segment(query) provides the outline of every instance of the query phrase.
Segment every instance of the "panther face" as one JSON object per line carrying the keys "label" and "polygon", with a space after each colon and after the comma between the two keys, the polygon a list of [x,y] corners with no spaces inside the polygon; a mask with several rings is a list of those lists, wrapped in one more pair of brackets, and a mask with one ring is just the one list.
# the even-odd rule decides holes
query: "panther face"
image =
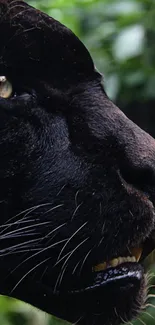
{"label": "panther face", "polygon": [[21,299],[63,319],[81,324],[115,325],[135,317],[145,303],[147,290],[145,273],[142,266],[138,262],[143,249],[141,260],[152,250],[153,245],[155,186],[155,141],[125,116],[108,98],[103,88],[101,75],[97,72],[86,48],[72,32],[58,22],[21,1],[9,0],[0,0],[0,215],[0,293]]}

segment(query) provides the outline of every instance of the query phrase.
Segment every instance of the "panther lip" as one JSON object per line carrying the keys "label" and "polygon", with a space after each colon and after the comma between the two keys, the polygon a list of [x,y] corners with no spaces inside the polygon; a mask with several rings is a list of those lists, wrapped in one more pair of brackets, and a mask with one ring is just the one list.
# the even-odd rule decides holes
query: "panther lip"
{"label": "panther lip", "polygon": [[67,294],[78,294],[78,295],[85,292],[96,292],[96,290],[99,290],[103,288],[108,288],[110,284],[114,284],[114,282],[117,288],[117,285],[119,290],[120,284],[121,283],[128,283],[132,282],[133,279],[137,279],[137,282],[143,276],[144,272],[144,270],[141,264],[135,262],[129,261],[125,261],[120,264],[114,267],[109,267],[105,269],[100,270],[89,273],[87,275],[80,285],[77,282],[74,287],[74,288],[67,290]]}

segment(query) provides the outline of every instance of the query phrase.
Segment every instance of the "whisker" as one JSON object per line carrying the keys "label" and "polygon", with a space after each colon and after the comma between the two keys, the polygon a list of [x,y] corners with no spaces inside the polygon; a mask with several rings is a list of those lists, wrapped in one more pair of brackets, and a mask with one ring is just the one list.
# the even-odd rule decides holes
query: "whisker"
{"label": "whisker", "polygon": [[76,235],[88,222],[89,221],[86,222],[79,227],[72,235],[67,241],[60,252],[59,256],[58,257],[57,262],[59,260],[64,250],[68,244],[72,239],[72,238],[76,236]]}
{"label": "whisker", "polygon": [[60,277],[58,281],[59,283],[59,287],[61,285],[64,274],[68,266],[68,264],[65,265],[67,266],[65,266],[63,271],[60,273]]}
{"label": "whisker", "polygon": [[80,190],[77,190],[76,194],[75,195],[75,205],[77,208],[78,205],[77,198],[79,194]]}
{"label": "whisker", "polygon": [[83,203],[82,201],[76,208],[73,214],[72,213],[71,222],[73,220],[77,212],[82,205]]}
{"label": "whisker", "polygon": [[14,291],[25,278],[36,269],[41,265],[45,263],[46,262],[52,258],[50,257],[49,257],[45,259],[36,265],[27,272],[18,282],[13,288],[11,291],[11,295]]}
{"label": "whisker", "polygon": [[57,194],[56,196],[59,196],[62,191],[66,186],[68,184],[64,184]]}
{"label": "whisker", "polygon": [[143,311],[143,313],[149,316],[153,319],[155,320],[155,317],[154,317],[149,313],[145,311]]}
{"label": "whisker", "polygon": [[148,294],[148,298],[155,298],[155,294]]}
{"label": "whisker", "polygon": [[59,264],[60,264],[61,261],[65,259],[65,257],[67,257],[72,251],[73,250],[70,251],[67,253],[60,259],[55,263],[53,267],[55,267]]}
{"label": "whisker", "polygon": [[50,236],[50,235],[61,228],[67,224],[68,223],[64,223],[62,224],[51,231],[43,238],[46,238]]}
{"label": "whisker", "polygon": [[37,248],[27,248],[27,250],[25,246],[25,248],[21,249],[23,248],[19,249],[21,250],[9,251],[3,254],[0,254],[0,257],[2,257],[10,255],[16,255],[20,253],[23,253],[21,254],[31,252],[35,252],[41,249]]}
{"label": "whisker", "polygon": [[[7,221],[3,224],[7,226],[8,225],[8,222],[15,220],[15,219],[25,213],[24,217],[20,220],[22,221],[25,220],[27,216],[29,216],[30,213],[36,210],[41,207],[48,206],[46,205],[50,205],[53,203],[47,203],[38,205],[35,206],[22,211],[14,216],[7,220]],[[3,230],[4,231],[0,232],[0,235],[5,231]],[[14,223],[15,225],[17,221],[15,221]],[[5,229],[6,230],[11,226],[8,226],[9,227]],[[18,221],[19,223],[19,220]]]}
{"label": "whisker", "polygon": [[81,258],[75,266],[72,272],[73,275],[76,271],[76,270],[78,267],[81,261]]}
{"label": "whisker", "polygon": [[[41,220],[39,218],[37,219],[24,220],[22,222],[22,219],[15,222],[10,223],[9,225],[8,223],[7,226],[12,226],[20,224],[23,224],[32,222],[36,222],[37,221],[35,220],[39,221],[37,220]],[[2,224],[4,225],[0,225],[0,228],[6,228],[6,225],[6,224]]]}
{"label": "whisker", "polygon": [[20,237],[24,237],[33,236],[40,235],[40,233],[36,232],[32,232],[35,230],[31,229],[33,230],[26,231],[22,233],[19,232],[19,233],[10,235],[2,238],[0,238],[1,240],[12,239],[16,239]]}
{"label": "whisker", "polygon": [[88,257],[92,251],[92,248],[91,248],[86,255],[84,259],[80,268],[80,272],[79,273],[81,274],[83,268],[86,261]]}
{"label": "whisker", "polygon": [[19,264],[12,270],[10,274],[11,274],[18,269],[18,268],[29,260],[35,257],[51,248],[55,247],[55,246],[60,244],[64,242],[66,239],[64,239],[62,240],[57,242],[53,244],[48,246],[49,247],[46,247],[38,252],[29,257],[25,260],[23,261]]}
{"label": "whisker", "polygon": [[119,315],[118,315],[116,307],[114,307],[114,311],[117,317],[119,318]]}
{"label": "whisker", "polygon": [[20,243],[16,245],[14,245],[10,247],[6,248],[2,250],[0,250],[0,252],[1,254],[4,250],[4,252],[9,251],[16,248],[20,247],[24,247],[25,245],[29,244],[33,245],[31,244],[39,241],[41,240],[35,239],[27,241],[26,241],[22,243]]}
{"label": "whisker", "polygon": [[85,314],[84,314],[74,323],[72,323],[72,325],[76,325],[83,319]]}
{"label": "whisker", "polygon": [[[63,272],[63,270],[66,264],[70,258],[80,246],[86,242],[89,238],[88,236],[86,239],[85,239],[81,242],[74,248],[66,259],[63,265],[62,266],[60,273],[58,277],[60,276],[61,272]],[[57,280],[54,288],[54,292],[56,292],[57,284],[58,286],[58,282]]]}
{"label": "whisker", "polygon": [[47,222],[43,222],[36,224],[35,224],[28,226],[23,227],[19,229],[12,230],[12,231],[5,234],[1,236],[0,235],[0,239],[4,239],[2,238],[8,237],[8,235],[16,234],[17,233],[22,231],[26,229],[27,230],[31,228],[34,228],[48,224],[52,223],[49,221]]}
{"label": "whisker", "polygon": [[60,207],[64,206],[64,204],[60,204],[50,209],[44,213],[44,215]]}
{"label": "whisker", "polygon": [[149,284],[148,289],[153,288],[155,288],[155,285],[150,285]]}
{"label": "whisker", "polygon": [[119,316],[119,317],[124,324],[125,324],[129,323],[123,319],[122,316]]}
{"label": "whisker", "polygon": [[89,238],[88,236],[86,239],[85,239],[74,248],[69,256],[64,263],[63,266],[66,264],[69,259],[80,246],[86,242]]}
{"label": "whisker", "polygon": [[139,318],[136,318],[144,325],[146,325],[146,323]]}
{"label": "whisker", "polygon": [[149,303],[147,303],[146,305],[145,303],[144,309],[148,307],[150,307],[154,309],[155,309],[155,306],[153,304]]}
{"label": "whisker", "polygon": [[48,268],[48,266],[46,266],[40,278],[40,282],[42,280]]}

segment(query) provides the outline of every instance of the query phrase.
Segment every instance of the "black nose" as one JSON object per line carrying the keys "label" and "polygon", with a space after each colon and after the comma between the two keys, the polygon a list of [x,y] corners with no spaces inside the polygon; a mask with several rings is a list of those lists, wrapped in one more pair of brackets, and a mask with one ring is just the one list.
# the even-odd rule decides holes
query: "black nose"
{"label": "black nose", "polygon": [[124,117],[123,117],[125,124],[121,134],[122,139],[120,144],[122,147],[121,156],[119,162],[120,168],[120,172],[122,176],[128,183],[136,185],[139,188],[144,190],[148,186],[155,186],[155,140],[151,136],[141,129],[131,121]]}
{"label": "black nose", "polygon": [[148,186],[155,186],[155,173],[154,166],[147,164],[140,164],[139,166],[135,166],[131,161],[126,161],[122,164],[121,165],[120,172],[122,177],[124,178],[126,182],[134,185],[140,189],[145,190],[145,187]]}

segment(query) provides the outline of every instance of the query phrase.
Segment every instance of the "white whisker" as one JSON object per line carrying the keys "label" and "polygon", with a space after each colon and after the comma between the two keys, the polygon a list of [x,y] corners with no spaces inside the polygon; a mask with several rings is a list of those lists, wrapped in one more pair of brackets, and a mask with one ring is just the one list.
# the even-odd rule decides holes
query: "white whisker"
{"label": "white whisker", "polygon": [[83,203],[82,201],[76,208],[73,214],[72,213],[71,222],[73,220],[77,212],[82,205]]}
{"label": "white whisker", "polygon": [[83,314],[75,323],[72,323],[72,325],[77,325],[80,321],[81,320],[85,317],[84,316]]}
{"label": "white whisker", "polygon": [[75,205],[77,208],[78,205],[77,198],[80,191],[81,190],[77,190],[76,194],[75,195]]}
{"label": "white whisker", "polygon": [[50,209],[44,213],[44,215],[60,207],[64,206],[64,204],[60,204]]}
{"label": "white whisker", "polygon": [[148,294],[148,298],[155,298],[155,294]]}
{"label": "white whisker", "polygon": [[46,235],[45,235],[44,239],[48,237],[53,233],[61,228],[67,224],[68,223],[64,223],[62,224],[51,231]]}
{"label": "white whisker", "polygon": [[[29,216],[30,213],[33,212],[41,207],[48,206],[46,205],[50,205],[53,203],[47,203],[38,205],[35,206],[22,211],[14,216],[12,217],[3,224],[6,225],[6,228],[0,232],[0,235],[10,227],[10,225],[8,225],[8,222],[15,220],[16,218],[24,214],[24,217],[20,219],[20,221],[21,221],[25,220],[27,216]],[[16,222],[19,223],[19,220],[17,221],[15,221],[14,224],[15,226]]]}
{"label": "white whisker", "polygon": [[139,318],[136,318],[144,325],[146,325],[146,323]]}
{"label": "white whisker", "polygon": [[50,257],[49,257],[45,259],[36,265],[27,272],[13,288],[11,291],[11,295],[17,287],[17,285],[18,287],[20,283],[31,273],[37,268],[41,265],[48,261],[48,260],[52,258]]}
{"label": "white whisker", "polygon": [[4,251],[5,253],[6,250],[9,251],[16,248],[20,247],[24,247],[24,245],[31,244],[32,246],[32,243],[35,243],[39,241],[38,239],[34,239],[32,240],[26,241],[22,243],[20,243],[16,245],[14,245],[10,247],[4,249],[0,251],[0,253]]}
{"label": "white whisker", "polygon": [[45,249],[42,249],[38,252],[27,258],[27,259],[23,261],[19,264],[12,270],[10,274],[11,274],[18,269],[18,268],[29,260],[48,250],[49,249],[54,247],[64,242],[65,241],[67,240],[65,239],[62,240],[57,242],[52,244],[53,245],[48,245],[50,246],[43,248]]}
{"label": "white whisker", "polygon": [[66,186],[68,184],[64,184],[57,194],[56,196],[59,196],[62,191]]}
{"label": "white whisker", "polygon": [[85,263],[88,257],[92,251],[92,248],[91,248],[86,255],[84,259],[80,268],[80,273],[81,273]]}
{"label": "white whisker", "polygon": [[78,267],[81,261],[80,259],[77,264],[75,266],[72,272],[73,275],[76,271],[76,270]]}
{"label": "white whisker", "polygon": [[[13,230],[12,231],[5,234],[1,236],[0,235],[0,239],[7,238],[8,236],[8,235],[12,234],[10,235],[18,233],[26,229],[27,230],[33,228],[34,228],[48,224],[52,223],[49,221],[47,222],[43,222],[36,224],[34,223],[33,225],[27,226]],[[24,232],[23,233],[24,235]]]}
{"label": "white whisker", "polygon": [[[62,266],[60,273],[58,277],[60,278],[60,274],[62,273],[64,268],[66,264],[70,258],[80,246],[86,242],[86,241],[90,238],[88,237],[81,242],[74,248],[66,259],[63,265]],[[54,288],[54,292],[55,292],[58,284],[57,280]]]}
{"label": "white whisker", "polygon": [[142,312],[147,315],[153,319],[155,320],[155,318],[149,313],[145,311]]}
{"label": "white whisker", "polygon": [[89,221],[86,222],[79,227],[72,235],[67,241],[60,252],[60,253],[59,255],[57,260],[58,262],[64,250],[68,244],[72,239],[72,238],[76,236],[77,232],[78,234],[79,232],[88,222]]}

